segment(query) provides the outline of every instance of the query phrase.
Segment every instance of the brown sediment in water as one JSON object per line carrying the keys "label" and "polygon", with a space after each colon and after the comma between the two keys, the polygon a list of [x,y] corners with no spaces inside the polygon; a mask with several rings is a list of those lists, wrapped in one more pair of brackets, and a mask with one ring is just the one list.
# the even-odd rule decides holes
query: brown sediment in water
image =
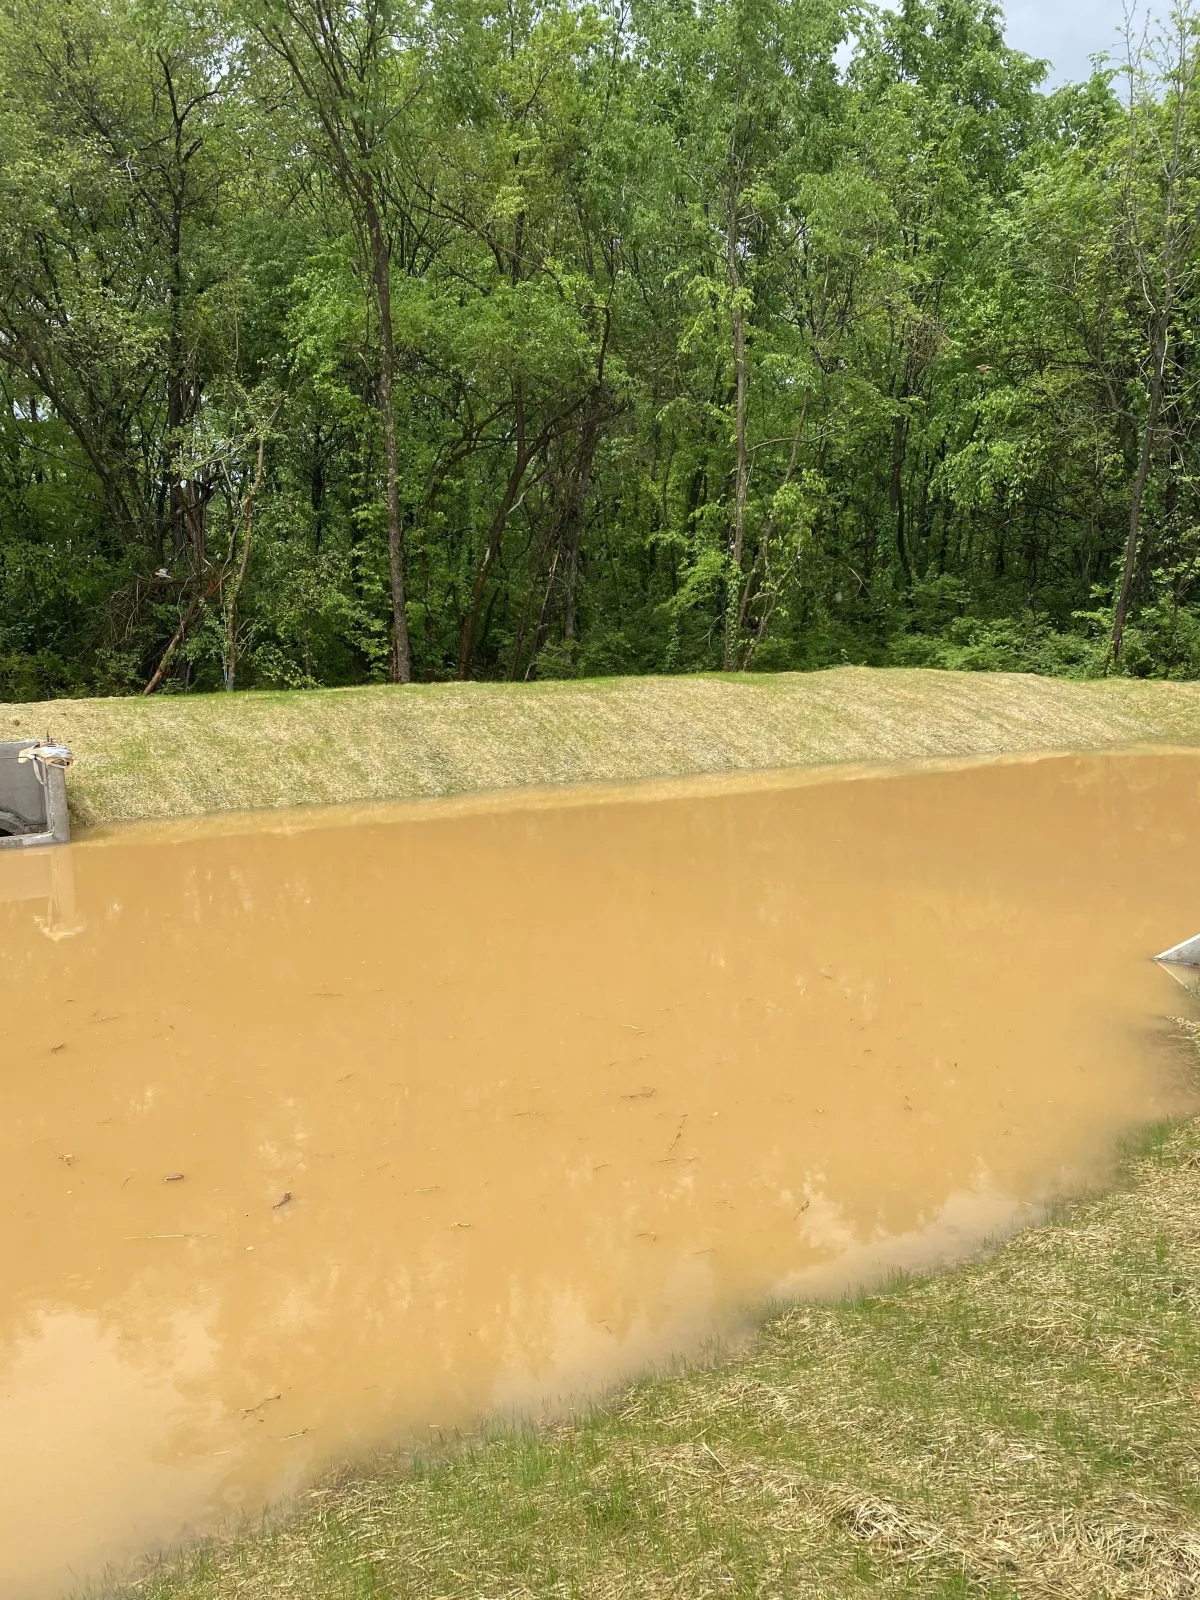
{"label": "brown sediment in water", "polygon": [[75,1577],[298,1489],[323,1465],[384,1444],[439,1437],[494,1409],[528,1410],[583,1393],[732,1325],[739,1308],[772,1295],[827,1290],[958,1255],[1102,1172],[1121,1131],[1191,1104],[1161,1043],[1161,1019],[1181,995],[1146,955],[1200,928],[1200,870],[1189,836],[1200,796],[1200,755],[1126,752],[862,779],[575,797],[572,805],[386,809],[290,833],[277,816],[185,834],[130,834],[0,866],[0,1204],[8,1223],[0,1270],[0,1596],[50,1595]]}

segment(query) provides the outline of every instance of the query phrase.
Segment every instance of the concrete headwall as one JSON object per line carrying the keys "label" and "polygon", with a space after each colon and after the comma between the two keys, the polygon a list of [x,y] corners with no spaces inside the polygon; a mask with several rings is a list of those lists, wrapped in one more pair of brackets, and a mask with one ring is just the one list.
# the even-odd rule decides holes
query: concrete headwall
{"label": "concrete headwall", "polygon": [[33,762],[21,762],[18,755],[35,741],[0,742],[0,848],[68,841],[69,830],[64,772],[60,766],[42,768],[46,780],[43,785]]}

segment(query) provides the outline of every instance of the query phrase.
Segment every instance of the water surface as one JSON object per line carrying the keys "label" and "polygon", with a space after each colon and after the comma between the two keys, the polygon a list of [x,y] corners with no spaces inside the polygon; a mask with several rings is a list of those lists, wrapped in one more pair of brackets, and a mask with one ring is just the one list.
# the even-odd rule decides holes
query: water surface
{"label": "water surface", "polygon": [[102,837],[61,850],[0,856],[0,1340],[0,1596],[27,1600],[303,1487],[322,1466],[385,1445],[437,1438],[495,1408],[538,1411],[698,1343],[768,1296],[826,1291],[962,1253],[1102,1172],[1122,1131],[1188,1103],[1163,1017],[1187,1000],[1147,955],[1200,929],[1200,755],[1125,753],[1030,760],[939,771],[689,785],[289,819],[276,814]]}

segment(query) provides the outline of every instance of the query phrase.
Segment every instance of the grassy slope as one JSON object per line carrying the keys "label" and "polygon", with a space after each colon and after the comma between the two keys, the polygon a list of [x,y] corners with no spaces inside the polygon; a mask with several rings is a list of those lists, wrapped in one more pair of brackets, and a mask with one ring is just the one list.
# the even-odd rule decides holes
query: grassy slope
{"label": "grassy slope", "polygon": [[315,1491],[297,1517],[279,1531],[201,1550],[135,1585],[148,1600],[470,1600],[537,1596],[693,1600],[709,1597],[1023,1596],[1026,1600],[1183,1599],[1200,1593],[1200,1136],[1194,1124],[1162,1136],[1126,1168],[1127,1186],[1015,1238],[982,1262],[846,1305],[792,1307],[767,1324],[751,1353],[716,1368],[642,1381],[606,1408],[542,1433],[501,1436],[421,1470],[388,1464]]}
{"label": "grassy slope", "polygon": [[74,815],[79,823],[106,823],[225,810],[433,795],[526,784],[629,779],[753,768],[1102,745],[1135,741],[1200,743],[1200,684],[1117,681],[1078,683],[1025,676],[847,668],[813,674],[635,679],[524,685],[444,685],[222,696],[67,701],[0,707],[0,738],[50,734],[72,746],[78,759],[68,779]]}

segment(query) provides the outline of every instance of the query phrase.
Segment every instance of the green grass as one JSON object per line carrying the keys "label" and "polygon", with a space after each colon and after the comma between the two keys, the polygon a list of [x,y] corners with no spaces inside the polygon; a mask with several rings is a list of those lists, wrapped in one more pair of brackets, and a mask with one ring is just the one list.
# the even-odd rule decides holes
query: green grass
{"label": "green grass", "polygon": [[621,679],[523,685],[456,684],[279,693],[62,701],[0,707],[0,738],[51,734],[77,752],[68,787],[75,821],[81,825],[197,815],[217,811],[406,798],[526,785],[615,781],[751,769],[1104,746],[1143,741],[1200,745],[1200,684],[1121,681],[1074,682],[1011,674],[967,674],[908,669],[847,668],[808,674]]}
{"label": "green grass", "polygon": [[756,1597],[978,1596],[1089,1600],[1112,1596],[1183,1600],[1200,1590],[1200,1125],[1161,1130],[1127,1161],[1120,1186],[1012,1239],[980,1262],[841,1305],[795,1305],[767,1321],[750,1352],[713,1367],[643,1380],[600,1408],[551,1429],[494,1435],[424,1464],[393,1461],[318,1487],[280,1527],[196,1550],[176,1565],[151,1570],[131,1587],[147,1600],[412,1600],[538,1597]]}

